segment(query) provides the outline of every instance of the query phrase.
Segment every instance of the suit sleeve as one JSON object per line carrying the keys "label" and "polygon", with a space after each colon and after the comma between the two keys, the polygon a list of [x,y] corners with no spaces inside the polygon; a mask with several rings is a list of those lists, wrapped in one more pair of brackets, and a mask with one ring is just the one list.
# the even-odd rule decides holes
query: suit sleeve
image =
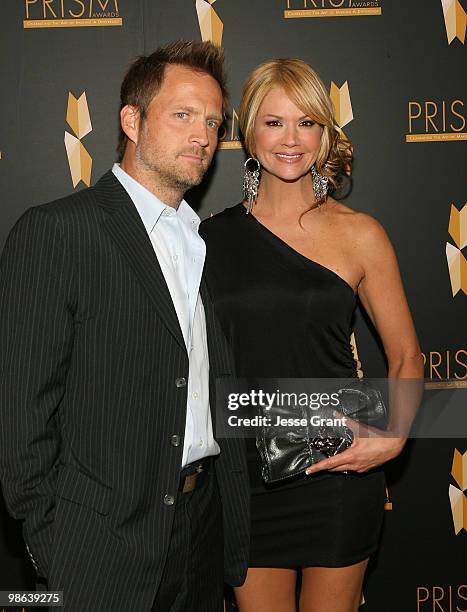
{"label": "suit sleeve", "polygon": [[5,502],[12,516],[23,521],[23,534],[34,565],[39,575],[46,577],[53,528],[57,466],[61,441],[58,423],[60,402],[64,394],[68,369],[73,345],[73,317],[70,300],[72,276],[61,230],[54,215],[38,207],[30,209],[21,217],[9,235],[0,263],[0,475]]}

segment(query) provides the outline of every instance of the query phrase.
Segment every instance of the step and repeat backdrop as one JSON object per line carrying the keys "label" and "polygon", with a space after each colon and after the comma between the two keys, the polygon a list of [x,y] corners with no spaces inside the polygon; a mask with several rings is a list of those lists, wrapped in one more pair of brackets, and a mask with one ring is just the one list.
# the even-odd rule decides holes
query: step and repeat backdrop
{"label": "step and repeat backdrop", "polygon": [[[114,163],[117,138],[119,88],[125,70],[134,56],[152,52],[158,45],[178,38],[211,40],[226,50],[231,99],[214,164],[201,185],[186,196],[202,218],[240,201],[244,156],[237,119],[242,83],[256,64],[273,57],[300,57],[317,69],[331,92],[337,122],[354,145],[355,167],[344,201],[351,207],[370,213],[381,221],[394,243],[425,360],[426,394],[465,389],[467,382],[467,104],[467,0],[9,0],[0,5],[1,118],[0,123],[0,248],[15,221],[27,207],[55,199],[94,183]],[[362,612],[467,612],[467,432],[459,431],[459,439],[411,440],[402,456],[387,467],[387,496],[385,524],[379,553],[370,561],[361,606]],[[9,518],[0,498],[0,590],[32,588],[34,580],[21,540],[21,526]],[[383,376],[386,364],[367,318],[359,310],[355,323],[356,345],[366,375]]]}

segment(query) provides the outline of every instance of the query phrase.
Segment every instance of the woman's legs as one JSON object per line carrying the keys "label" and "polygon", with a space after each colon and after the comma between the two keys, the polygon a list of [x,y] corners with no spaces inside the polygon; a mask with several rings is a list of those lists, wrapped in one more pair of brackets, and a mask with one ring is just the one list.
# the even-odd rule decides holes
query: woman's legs
{"label": "woman's legs", "polygon": [[294,569],[282,568],[249,568],[245,583],[240,587],[235,588],[235,595],[238,608],[240,612],[296,612],[296,572]]}
{"label": "woman's legs", "polygon": [[322,567],[310,567],[302,569],[302,584],[300,596],[300,612],[357,612],[361,601],[362,585],[368,559],[350,566],[334,568]]}
{"label": "woman's legs", "polygon": [[[302,569],[302,582],[300,596],[299,612],[357,612],[360,604],[363,580],[368,561],[367,559],[354,565],[336,568],[320,567],[310,567]],[[236,602],[240,612],[296,612],[296,570],[284,568],[249,568],[245,584],[235,589]]]}

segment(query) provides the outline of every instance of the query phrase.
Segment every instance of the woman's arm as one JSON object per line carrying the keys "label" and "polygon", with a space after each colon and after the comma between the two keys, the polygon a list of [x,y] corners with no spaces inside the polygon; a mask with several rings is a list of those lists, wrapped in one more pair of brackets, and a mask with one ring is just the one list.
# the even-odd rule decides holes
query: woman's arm
{"label": "woman's arm", "polygon": [[[379,223],[370,216],[359,213],[354,215],[349,228],[352,239],[351,247],[353,260],[364,271],[357,290],[361,301],[382,341],[388,363],[389,393],[389,422],[388,431],[377,437],[366,437],[364,427],[350,423],[350,427],[355,429],[356,436],[351,447],[342,453],[323,461],[308,469],[307,474],[323,470],[364,472],[396,456],[401,452],[420,401],[423,385],[423,361],[415,330],[403,287],[394,250],[385,231]],[[357,437],[363,430],[365,437]]]}

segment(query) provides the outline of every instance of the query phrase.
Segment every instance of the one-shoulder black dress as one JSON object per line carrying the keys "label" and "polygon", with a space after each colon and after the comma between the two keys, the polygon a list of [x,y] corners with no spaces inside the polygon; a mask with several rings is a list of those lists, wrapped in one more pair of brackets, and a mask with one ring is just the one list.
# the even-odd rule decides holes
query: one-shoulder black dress
{"label": "one-shoulder black dress", "polygon": [[[208,286],[224,331],[233,348],[237,377],[272,378],[354,378],[356,367],[350,345],[351,323],[356,303],[354,291],[339,275],[300,254],[264,226],[239,203],[201,223],[200,233],[206,242],[207,253],[205,270]],[[260,458],[253,440],[245,440],[251,487],[251,540],[250,567],[303,567],[316,566],[337,567],[351,565],[368,557],[377,547],[384,511],[384,473],[378,469],[364,474],[323,472],[312,476],[303,475],[272,485],[263,484],[260,468]]]}

